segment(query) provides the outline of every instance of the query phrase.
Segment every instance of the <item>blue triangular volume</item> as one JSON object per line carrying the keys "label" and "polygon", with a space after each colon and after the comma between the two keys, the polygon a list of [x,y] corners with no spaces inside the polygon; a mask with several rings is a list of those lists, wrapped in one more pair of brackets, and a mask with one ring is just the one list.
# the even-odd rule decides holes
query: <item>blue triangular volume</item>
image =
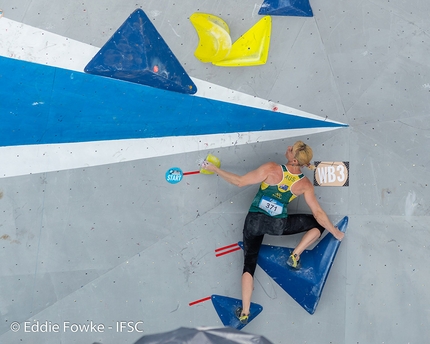
{"label": "blue triangular volume", "polygon": [[141,9],[136,9],[128,18],[104,46],[100,50],[88,64],[84,69],[87,73],[104,76],[145,85],[158,88],[188,94],[192,94],[196,93],[197,89],[195,85],[149,19]]}
{"label": "blue triangular volume", "polygon": [[[341,242],[336,239],[329,232],[312,250],[306,250],[300,255],[301,268],[298,270],[290,268],[287,264],[287,260],[293,249],[282,247],[262,245],[259,252],[258,263],[263,270],[283,289],[310,314],[314,313],[318,304],[325,283]],[[345,233],[349,218],[345,216],[336,226]],[[238,244],[243,247],[242,243]]]}
{"label": "blue triangular volume", "polygon": [[[224,326],[228,326],[239,330],[243,328],[247,324],[242,324],[235,315],[235,311],[237,308],[242,306],[242,300],[218,295],[212,295],[211,298],[213,305],[221,320]],[[248,321],[248,323],[252,321],[255,317],[259,315],[264,308],[259,304],[251,303],[250,310],[250,315]]]}
{"label": "blue triangular volume", "polygon": [[264,0],[263,4],[262,4],[258,14],[261,15],[270,15],[289,16],[293,16],[312,17],[313,15],[312,9],[309,3],[309,0]]}

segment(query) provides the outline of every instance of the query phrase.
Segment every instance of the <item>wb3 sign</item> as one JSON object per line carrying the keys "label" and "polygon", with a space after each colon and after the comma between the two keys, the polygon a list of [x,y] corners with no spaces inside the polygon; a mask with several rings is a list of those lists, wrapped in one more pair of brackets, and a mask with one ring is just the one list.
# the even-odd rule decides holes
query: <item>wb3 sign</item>
{"label": "wb3 sign", "polygon": [[316,168],[314,171],[314,186],[349,186],[349,162],[324,162],[316,161],[315,164]]}

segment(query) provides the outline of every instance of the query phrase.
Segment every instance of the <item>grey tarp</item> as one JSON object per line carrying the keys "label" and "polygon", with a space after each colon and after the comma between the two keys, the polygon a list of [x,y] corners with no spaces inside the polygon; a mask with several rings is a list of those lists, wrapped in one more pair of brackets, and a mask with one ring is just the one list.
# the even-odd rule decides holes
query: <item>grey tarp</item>
{"label": "grey tarp", "polygon": [[262,336],[251,334],[228,327],[220,328],[203,328],[199,329],[193,328],[180,327],[178,329],[168,332],[143,336],[133,344],[236,344],[274,344]]}

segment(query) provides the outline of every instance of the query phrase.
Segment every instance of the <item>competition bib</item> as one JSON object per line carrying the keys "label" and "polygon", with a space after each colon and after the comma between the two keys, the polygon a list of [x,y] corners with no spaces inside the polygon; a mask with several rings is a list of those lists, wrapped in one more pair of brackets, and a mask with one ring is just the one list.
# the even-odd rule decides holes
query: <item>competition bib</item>
{"label": "competition bib", "polygon": [[260,208],[266,211],[269,215],[274,216],[282,214],[284,204],[275,199],[267,197],[268,196],[263,196],[260,201],[259,205],[259,209]]}

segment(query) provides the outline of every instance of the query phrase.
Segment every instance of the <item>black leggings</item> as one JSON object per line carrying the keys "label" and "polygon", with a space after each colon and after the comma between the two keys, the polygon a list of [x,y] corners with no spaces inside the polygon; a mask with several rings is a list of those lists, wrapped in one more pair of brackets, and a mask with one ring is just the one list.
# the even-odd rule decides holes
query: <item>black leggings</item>
{"label": "black leggings", "polygon": [[256,268],[259,250],[265,234],[274,235],[290,235],[309,231],[314,228],[317,228],[322,235],[324,229],[315,219],[313,215],[309,214],[295,214],[289,215],[285,218],[274,218],[262,213],[253,212],[249,212],[245,220],[243,232],[244,256],[244,264],[243,273],[248,272],[253,276]]}

